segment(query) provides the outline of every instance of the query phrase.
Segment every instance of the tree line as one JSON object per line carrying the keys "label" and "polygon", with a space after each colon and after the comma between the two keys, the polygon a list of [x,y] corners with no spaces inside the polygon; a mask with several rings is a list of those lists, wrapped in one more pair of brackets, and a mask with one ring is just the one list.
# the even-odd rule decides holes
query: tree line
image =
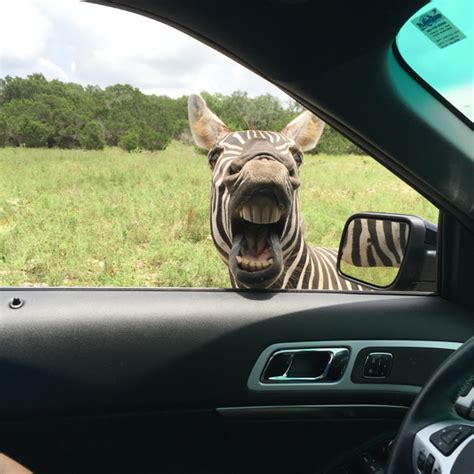
{"label": "tree line", "polygon": [[[53,80],[49,81],[41,74],[33,74],[24,78],[7,76],[0,80],[0,147],[11,146],[99,149],[109,146],[118,146],[128,151],[137,150],[163,150],[173,138],[191,144],[187,113],[187,96],[174,99],[166,96],[147,95],[128,84],[117,84],[103,89],[97,86],[85,86]],[[303,109],[293,101],[285,105],[271,94],[261,95],[251,99],[246,92],[236,91],[230,95],[201,93],[212,110],[233,130],[257,129],[266,130],[280,130]],[[333,129],[327,126],[316,152],[332,154],[362,153],[358,148]]]}

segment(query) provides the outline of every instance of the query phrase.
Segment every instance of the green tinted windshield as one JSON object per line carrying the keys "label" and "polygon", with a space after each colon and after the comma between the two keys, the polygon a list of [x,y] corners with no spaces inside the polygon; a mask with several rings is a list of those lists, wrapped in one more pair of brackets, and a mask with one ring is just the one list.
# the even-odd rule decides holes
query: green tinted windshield
{"label": "green tinted windshield", "polygon": [[396,41],[399,52],[407,64],[427,83],[441,95],[469,120],[474,122],[474,42],[473,38],[474,8],[474,0],[436,0],[427,4],[412,16],[404,25],[397,36]]}

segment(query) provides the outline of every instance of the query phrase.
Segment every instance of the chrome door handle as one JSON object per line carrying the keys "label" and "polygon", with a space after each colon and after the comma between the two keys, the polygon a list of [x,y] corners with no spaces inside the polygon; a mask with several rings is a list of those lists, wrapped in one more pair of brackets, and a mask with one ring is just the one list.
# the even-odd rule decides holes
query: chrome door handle
{"label": "chrome door handle", "polygon": [[261,378],[261,383],[310,382],[328,382],[340,380],[348,364],[350,352],[348,348],[342,347],[337,348],[312,348],[290,349],[278,350],[271,355],[262,373]]}

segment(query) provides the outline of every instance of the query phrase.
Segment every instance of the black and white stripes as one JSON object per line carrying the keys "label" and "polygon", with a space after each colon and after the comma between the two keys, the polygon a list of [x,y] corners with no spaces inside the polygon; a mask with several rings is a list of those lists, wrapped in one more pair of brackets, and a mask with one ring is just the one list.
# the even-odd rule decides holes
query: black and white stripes
{"label": "black and white stripes", "polygon": [[[277,280],[272,283],[271,287],[277,288],[346,290],[362,290],[362,287],[340,277],[337,273],[336,267],[337,251],[333,249],[323,248],[312,248],[305,243],[303,232],[303,224],[300,212],[300,205],[298,189],[291,192],[292,200],[280,237],[283,262],[283,269]],[[285,156],[289,159],[293,159],[291,149],[295,145],[294,141],[277,132],[246,131],[230,133],[219,141],[211,151],[210,155],[219,149],[220,154],[213,169],[211,201],[211,229],[214,242],[223,261],[228,263],[233,239],[229,202],[231,197],[229,190],[224,183],[231,170],[233,163],[248,147],[250,141],[266,141],[281,155]],[[230,272],[233,286],[248,287],[236,280],[235,276]]]}
{"label": "black and white stripes", "polygon": [[306,110],[289,123],[281,132],[251,130],[231,132],[221,120],[209,109],[201,96],[193,94],[188,99],[188,114],[192,134],[197,145],[208,150],[208,157],[212,172],[210,223],[212,238],[221,258],[227,264],[233,287],[256,288],[362,290],[361,286],[346,280],[337,274],[336,265],[337,251],[325,248],[312,248],[305,243],[299,196],[299,169],[303,161],[303,153],[315,147],[323,133],[324,122]]}
{"label": "black and white stripes", "polygon": [[342,251],[342,258],[344,262],[357,267],[400,267],[404,255],[409,233],[409,227],[406,223],[387,220],[367,219],[361,219],[357,218],[351,221],[347,229],[346,239]]}

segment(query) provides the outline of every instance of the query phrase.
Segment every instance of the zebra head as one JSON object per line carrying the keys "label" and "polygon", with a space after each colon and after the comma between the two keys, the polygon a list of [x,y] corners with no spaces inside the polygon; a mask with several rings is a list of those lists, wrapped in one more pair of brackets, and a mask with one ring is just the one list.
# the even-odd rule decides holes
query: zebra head
{"label": "zebra head", "polygon": [[228,266],[233,286],[248,288],[260,288],[279,287],[279,281],[303,242],[302,220],[300,216],[298,189],[300,185],[299,170],[303,160],[303,152],[315,147],[323,131],[324,123],[308,111],[304,112],[288,124],[280,133],[254,130],[231,132],[226,126],[207,106],[200,95],[190,95],[188,106],[189,121],[194,139],[198,146],[208,150],[208,158],[212,173],[211,210],[211,234],[220,256]]}

